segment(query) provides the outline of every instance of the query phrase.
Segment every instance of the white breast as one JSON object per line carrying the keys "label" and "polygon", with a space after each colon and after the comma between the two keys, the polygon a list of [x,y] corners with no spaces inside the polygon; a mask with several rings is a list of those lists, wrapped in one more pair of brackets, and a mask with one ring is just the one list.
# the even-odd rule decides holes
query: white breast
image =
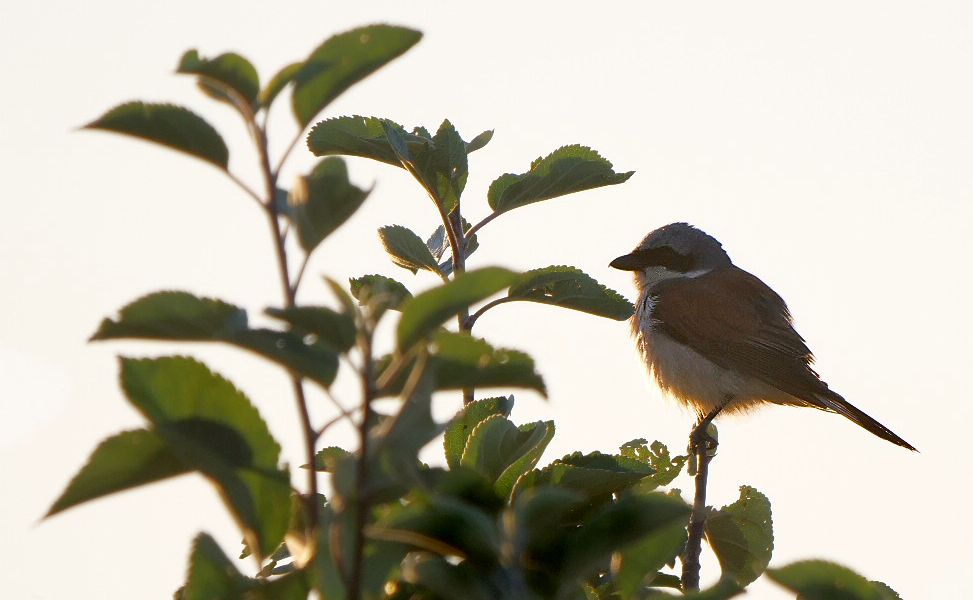
{"label": "white breast", "polygon": [[750,409],[758,402],[765,401],[783,404],[803,404],[796,399],[760,381],[720,367],[689,347],[656,330],[658,323],[652,316],[652,298],[644,292],[632,318],[632,329],[638,351],[649,375],[665,393],[701,415],[705,415],[732,398],[732,402],[723,409],[723,413],[727,413]]}

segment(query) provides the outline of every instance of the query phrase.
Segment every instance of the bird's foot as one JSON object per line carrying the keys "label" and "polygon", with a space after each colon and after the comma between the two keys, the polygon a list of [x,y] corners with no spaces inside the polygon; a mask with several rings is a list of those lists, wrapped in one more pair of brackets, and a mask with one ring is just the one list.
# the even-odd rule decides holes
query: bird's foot
{"label": "bird's foot", "polygon": [[705,422],[698,425],[692,430],[689,440],[689,446],[688,450],[691,455],[700,455],[704,453],[710,457],[715,456],[718,445],[718,431],[715,425],[711,422]]}

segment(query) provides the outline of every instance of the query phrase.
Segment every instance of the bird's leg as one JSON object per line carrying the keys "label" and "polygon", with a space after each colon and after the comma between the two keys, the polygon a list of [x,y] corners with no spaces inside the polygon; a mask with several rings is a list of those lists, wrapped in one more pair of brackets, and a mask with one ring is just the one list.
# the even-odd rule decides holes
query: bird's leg
{"label": "bird's leg", "polygon": [[683,570],[681,579],[683,591],[699,590],[700,557],[706,515],[706,489],[709,463],[713,458],[718,443],[715,437],[709,434],[707,430],[712,421],[733,398],[728,396],[721,404],[700,419],[690,435],[690,457],[691,465],[699,465],[694,471],[696,488],[694,500],[688,528],[688,538],[686,548],[682,558]]}
{"label": "bird's leg", "polygon": [[700,417],[690,436],[689,451],[691,455],[698,456],[703,453],[714,454],[718,444],[718,440],[708,432],[708,427],[719,413],[732,401],[732,396],[727,396],[724,401],[708,413],[704,415],[700,412]]}

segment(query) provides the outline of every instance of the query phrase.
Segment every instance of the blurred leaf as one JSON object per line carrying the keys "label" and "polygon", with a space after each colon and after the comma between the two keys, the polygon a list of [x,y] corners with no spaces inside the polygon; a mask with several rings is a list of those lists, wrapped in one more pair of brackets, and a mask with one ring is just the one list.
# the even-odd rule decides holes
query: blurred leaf
{"label": "blurred leaf", "polygon": [[[457,390],[469,387],[480,388],[515,387],[537,390],[541,395],[546,395],[544,381],[536,371],[534,361],[527,355],[519,351],[493,347],[481,339],[473,338],[468,333],[457,333],[441,330],[433,338],[431,363],[436,367],[435,390]],[[390,381],[376,392],[379,397],[399,395],[405,382],[402,375]],[[392,356],[386,356],[378,361],[375,369],[377,373],[383,373],[392,362]]]}
{"label": "blurred leaf", "polygon": [[495,130],[486,130],[475,137],[466,144],[466,150],[467,154],[471,153],[484,147],[491,141]]}
{"label": "blurred leaf", "polygon": [[211,536],[202,532],[195,538],[190,561],[188,578],[179,600],[211,600],[215,598],[241,598],[257,585],[255,581],[242,575],[231,560],[226,555]]}
{"label": "blurred leaf", "polygon": [[500,397],[481,399],[475,401],[465,406],[450,422],[444,436],[444,447],[447,464],[452,469],[459,467],[468,440],[474,428],[481,422],[487,418],[496,415],[508,417],[515,401],[512,395],[508,397]]}
{"label": "blurred leaf", "polygon": [[773,534],[770,501],[762,494],[750,486],[740,486],[740,499],[707,517],[704,527],[706,538],[717,557],[724,575],[732,578],[741,586],[746,586],[758,578],[765,570],[770,561],[773,548]]}
{"label": "blurred leaf", "polygon": [[626,320],[635,312],[632,303],[614,291],[600,284],[588,275],[573,267],[563,266],[553,266],[526,272],[511,286],[508,293],[508,297],[565,307],[620,321]]}
{"label": "blurred leaf", "polygon": [[661,568],[674,559],[685,545],[688,537],[685,526],[680,522],[669,527],[665,527],[624,549],[613,558],[612,570],[619,595],[624,599],[636,597],[636,593],[644,586],[652,583]]}
{"label": "blurred leaf", "polygon": [[372,25],[351,30],[331,37],[311,53],[295,77],[295,87],[293,97],[293,108],[296,119],[302,127],[308,125],[317,113],[348,88],[406,51],[420,40],[422,33],[411,29],[386,25]]}
{"label": "blurred leaf", "polygon": [[401,283],[391,278],[380,275],[374,274],[355,278],[349,280],[352,294],[359,304],[368,304],[374,302],[381,302],[387,309],[399,310],[404,302],[413,297],[410,291]]}
{"label": "blurred leaf", "polygon": [[798,593],[801,600],[899,600],[899,595],[883,583],[870,581],[853,571],[843,566],[829,562],[817,560],[807,560],[793,563],[780,568],[766,570],[772,580],[794,592]]}
{"label": "blurred leaf", "polygon": [[315,457],[314,470],[328,472],[333,470],[336,463],[340,460],[351,455],[349,451],[336,446],[332,446],[323,448],[316,453]]}
{"label": "blurred leaf", "polygon": [[584,190],[621,183],[629,179],[634,172],[615,173],[611,163],[590,148],[578,145],[570,145],[559,148],[546,157],[537,159],[532,163],[529,171],[520,175],[504,174],[492,183],[488,192],[488,203],[495,212],[503,212],[532,203]]}
{"label": "blurred leaf", "polygon": [[436,378],[436,389],[445,389],[515,387],[532,389],[546,397],[546,389],[543,379],[536,370],[534,361],[526,354],[516,350],[493,347],[481,339],[472,337],[467,333],[457,333],[446,331],[438,331],[433,338],[434,361],[437,365]]}
{"label": "blurred leaf", "polygon": [[246,58],[236,53],[224,53],[213,59],[200,58],[197,50],[193,49],[186,52],[181,59],[177,71],[179,73],[201,75],[201,81],[216,88],[219,92],[216,99],[228,102],[239,109],[245,115],[252,113],[256,106],[260,86],[257,70]]}
{"label": "blurred leaf", "polygon": [[66,509],[92,499],[186,473],[192,471],[169,451],[164,442],[151,430],[140,429],[120,433],[104,440],[94,451],[86,464],[75,476],[44,517],[51,516]]}
{"label": "blurred leaf", "polygon": [[[453,564],[442,556],[424,552],[416,552],[409,555],[403,563],[402,568],[403,578],[411,584],[417,586],[435,598],[471,600],[495,600],[502,597],[500,591],[485,577],[467,562]],[[422,598],[428,596],[412,596]]]}
{"label": "blurred leaf", "polygon": [[172,340],[215,341],[223,339],[248,327],[247,315],[244,309],[217,299],[203,298],[184,292],[167,291],[153,293],[139,298],[121,309],[118,320],[104,319],[91,340],[101,340],[125,338]]}
{"label": "blurred leaf", "polygon": [[215,484],[243,530],[248,543],[261,557],[269,555],[282,541],[290,519],[290,488],[288,471],[278,466],[280,449],[263,420],[248,399],[228,381],[210,371],[205,365],[185,356],[153,359],[121,359],[122,385],[128,398],[153,424],[156,432],[174,456],[187,466],[199,470]]}
{"label": "blurred leaf", "polygon": [[329,235],[345,222],[357,211],[371,191],[358,188],[349,181],[347,169],[343,159],[335,157],[320,160],[308,176],[300,178],[292,191],[289,200],[300,243],[305,252],[310,253]]}
{"label": "blurred leaf", "polygon": [[480,568],[488,570],[499,564],[500,541],[493,517],[476,507],[446,496],[432,495],[395,508],[369,532],[372,537],[406,543],[418,550],[423,550],[446,556],[455,556],[467,559]]}
{"label": "blurred leaf", "polygon": [[355,345],[357,334],[354,321],[350,315],[337,312],[327,307],[321,306],[297,306],[289,308],[281,309],[270,308],[265,311],[269,315],[289,323],[297,334],[304,335],[310,334],[317,337],[318,341],[326,343],[336,350],[342,352],[346,352]]}
{"label": "blurred leaf", "polygon": [[333,118],[319,122],[310,131],[307,138],[307,146],[315,156],[338,155],[351,155],[375,160],[403,168],[398,156],[391,146],[385,128],[391,128],[415,144],[423,144],[431,141],[406,133],[402,126],[394,122],[373,117],[364,117],[355,115]]}
{"label": "blurred leaf", "polygon": [[84,127],[88,129],[97,129],[129,135],[160,144],[191,155],[211,163],[224,170],[227,170],[229,153],[225,143],[220,135],[211,125],[198,115],[183,107],[167,104],[152,104],[141,102],[131,102],[117,106]]}
{"label": "blurred leaf", "polygon": [[419,461],[418,454],[421,448],[442,433],[442,428],[434,420],[431,413],[431,401],[434,388],[434,371],[426,362],[413,363],[410,375],[410,383],[404,393],[408,394],[397,413],[391,418],[385,420],[371,431],[375,441],[370,448],[374,458],[380,462],[392,479],[413,478]]}
{"label": "blurred leaf", "polygon": [[302,67],[303,63],[295,62],[286,66],[279,71],[259,94],[258,99],[259,104],[264,108],[269,108],[276,98],[288,84],[292,82],[296,74]]}
{"label": "blurred leaf", "polygon": [[625,548],[651,534],[668,531],[677,526],[684,527],[688,522],[690,507],[683,502],[658,493],[644,495],[623,495],[613,502],[606,504],[571,533],[562,569],[564,577],[583,578],[614,552]]}
{"label": "blurred leaf", "polygon": [[[448,319],[458,314],[473,304],[489,297],[511,284],[516,277],[513,272],[499,267],[487,267],[457,275],[453,280],[418,295],[403,305],[397,333],[398,345],[399,349],[406,349],[434,331]],[[428,248],[423,244],[422,248],[428,253]]]}
{"label": "blurred leaf", "polygon": [[655,441],[649,446],[644,438],[629,441],[620,447],[620,455],[627,457],[634,458],[652,467],[655,471],[654,475],[641,481],[638,485],[639,491],[648,492],[661,486],[665,486],[672,482],[681,472],[689,457],[683,456],[671,457],[666,446],[660,442]]}
{"label": "blurred leaf", "polygon": [[326,387],[333,383],[339,363],[334,349],[321,342],[306,344],[302,336],[294,333],[262,329],[248,329],[246,311],[234,305],[218,300],[202,298],[183,292],[157,292],[138,299],[123,307],[117,320],[104,319],[92,340],[102,340],[126,338],[163,340],[220,341],[255,352],[278,363],[299,376],[307,377]]}
{"label": "blurred leaf", "polygon": [[543,452],[553,437],[555,430],[554,421],[538,422],[517,426],[500,414],[485,418],[474,428],[469,437],[460,463],[479,472],[495,483],[495,489],[500,497],[507,497],[519,477],[535,466]]}
{"label": "blurred leaf", "polygon": [[378,230],[383,246],[392,259],[393,263],[414,273],[420,269],[427,270],[439,275],[438,263],[420,237],[409,229],[398,225],[384,226]]}

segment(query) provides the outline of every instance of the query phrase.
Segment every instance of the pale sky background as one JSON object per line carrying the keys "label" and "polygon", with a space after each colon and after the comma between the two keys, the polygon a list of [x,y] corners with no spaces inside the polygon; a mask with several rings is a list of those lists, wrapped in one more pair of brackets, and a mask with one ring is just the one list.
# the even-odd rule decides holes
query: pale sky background
{"label": "pale sky background", "polygon": [[[229,139],[232,170],[254,182],[254,163],[235,113],[197,93],[192,78],[172,74],[183,51],[196,47],[205,56],[236,50],[255,62],[264,80],[336,32],[377,21],[415,27],[426,34],[418,46],[331,105],[323,116],[373,115],[434,129],[448,117],[466,138],[495,127],[494,142],[473,156],[465,200],[471,221],[486,215],[485,189],[501,172],[525,172],[531,160],[569,142],[591,145],[622,170],[638,171],[628,183],[521,208],[484,228],[473,264],[524,268],[571,264],[631,298],[630,276],[606,266],[652,229],[677,219],[692,222],[720,239],[736,264],[760,276],[786,299],[830,386],[922,450],[918,455],[886,443],[834,414],[775,407],[720,422],[720,454],[711,467],[710,500],[717,507],[735,500],[739,485],[753,485],[772,499],[775,525],[774,567],[805,558],[829,558],[888,583],[907,599],[958,598],[967,592],[973,528],[964,508],[972,487],[969,463],[970,273],[973,182],[973,5],[967,2],[490,2],[127,2],[6,2],[0,12],[0,68],[5,81],[0,132],[5,212],[0,225],[0,280],[4,289],[0,327],[0,499],[0,564],[5,598],[99,600],[167,598],[184,579],[192,536],[210,531],[232,556],[241,539],[207,482],[192,475],[78,507],[42,523],[39,519],[101,439],[143,423],[118,390],[116,355],[186,353],[202,358],[250,394],[295,465],[301,461],[293,402],[281,371],[239,351],[196,345],[85,342],[102,318],[150,290],[179,289],[241,303],[254,314],[281,301],[266,223],[251,201],[215,169],[188,157],[133,139],[76,129],[113,106],[132,99],[179,102],[206,116]],[[692,418],[645,387],[625,324],[538,305],[514,304],[491,311],[476,327],[494,344],[527,350],[547,379],[551,400],[518,392],[514,421],[556,420],[558,432],[542,463],[574,450],[611,452],[628,440],[644,436],[683,449]],[[413,276],[387,262],[374,230],[396,222],[426,234],[437,224],[432,204],[402,170],[351,159],[352,179],[376,190],[353,220],[319,249],[299,298],[306,302],[332,302],[317,274],[343,279],[374,271],[395,276],[417,291],[435,283],[431,276]],[[294,133],[286,102],[278,102],[271,134],[279,147]],[[768,580],[752,585],[748,598],[772,600],[791,597]],[[299,149],[282,181],[287,184],[314,161]],[[324,443],[348,445],[347,433],[336,429]],[[713,559],[704,564],[704,581],[717,578]],[[443,416],[455,409],[456,398],[439,400]],[[330,417],[323,401],[314,413],[319,423]],[[336,392],[350,403],[354,391],[340,386]]]}

